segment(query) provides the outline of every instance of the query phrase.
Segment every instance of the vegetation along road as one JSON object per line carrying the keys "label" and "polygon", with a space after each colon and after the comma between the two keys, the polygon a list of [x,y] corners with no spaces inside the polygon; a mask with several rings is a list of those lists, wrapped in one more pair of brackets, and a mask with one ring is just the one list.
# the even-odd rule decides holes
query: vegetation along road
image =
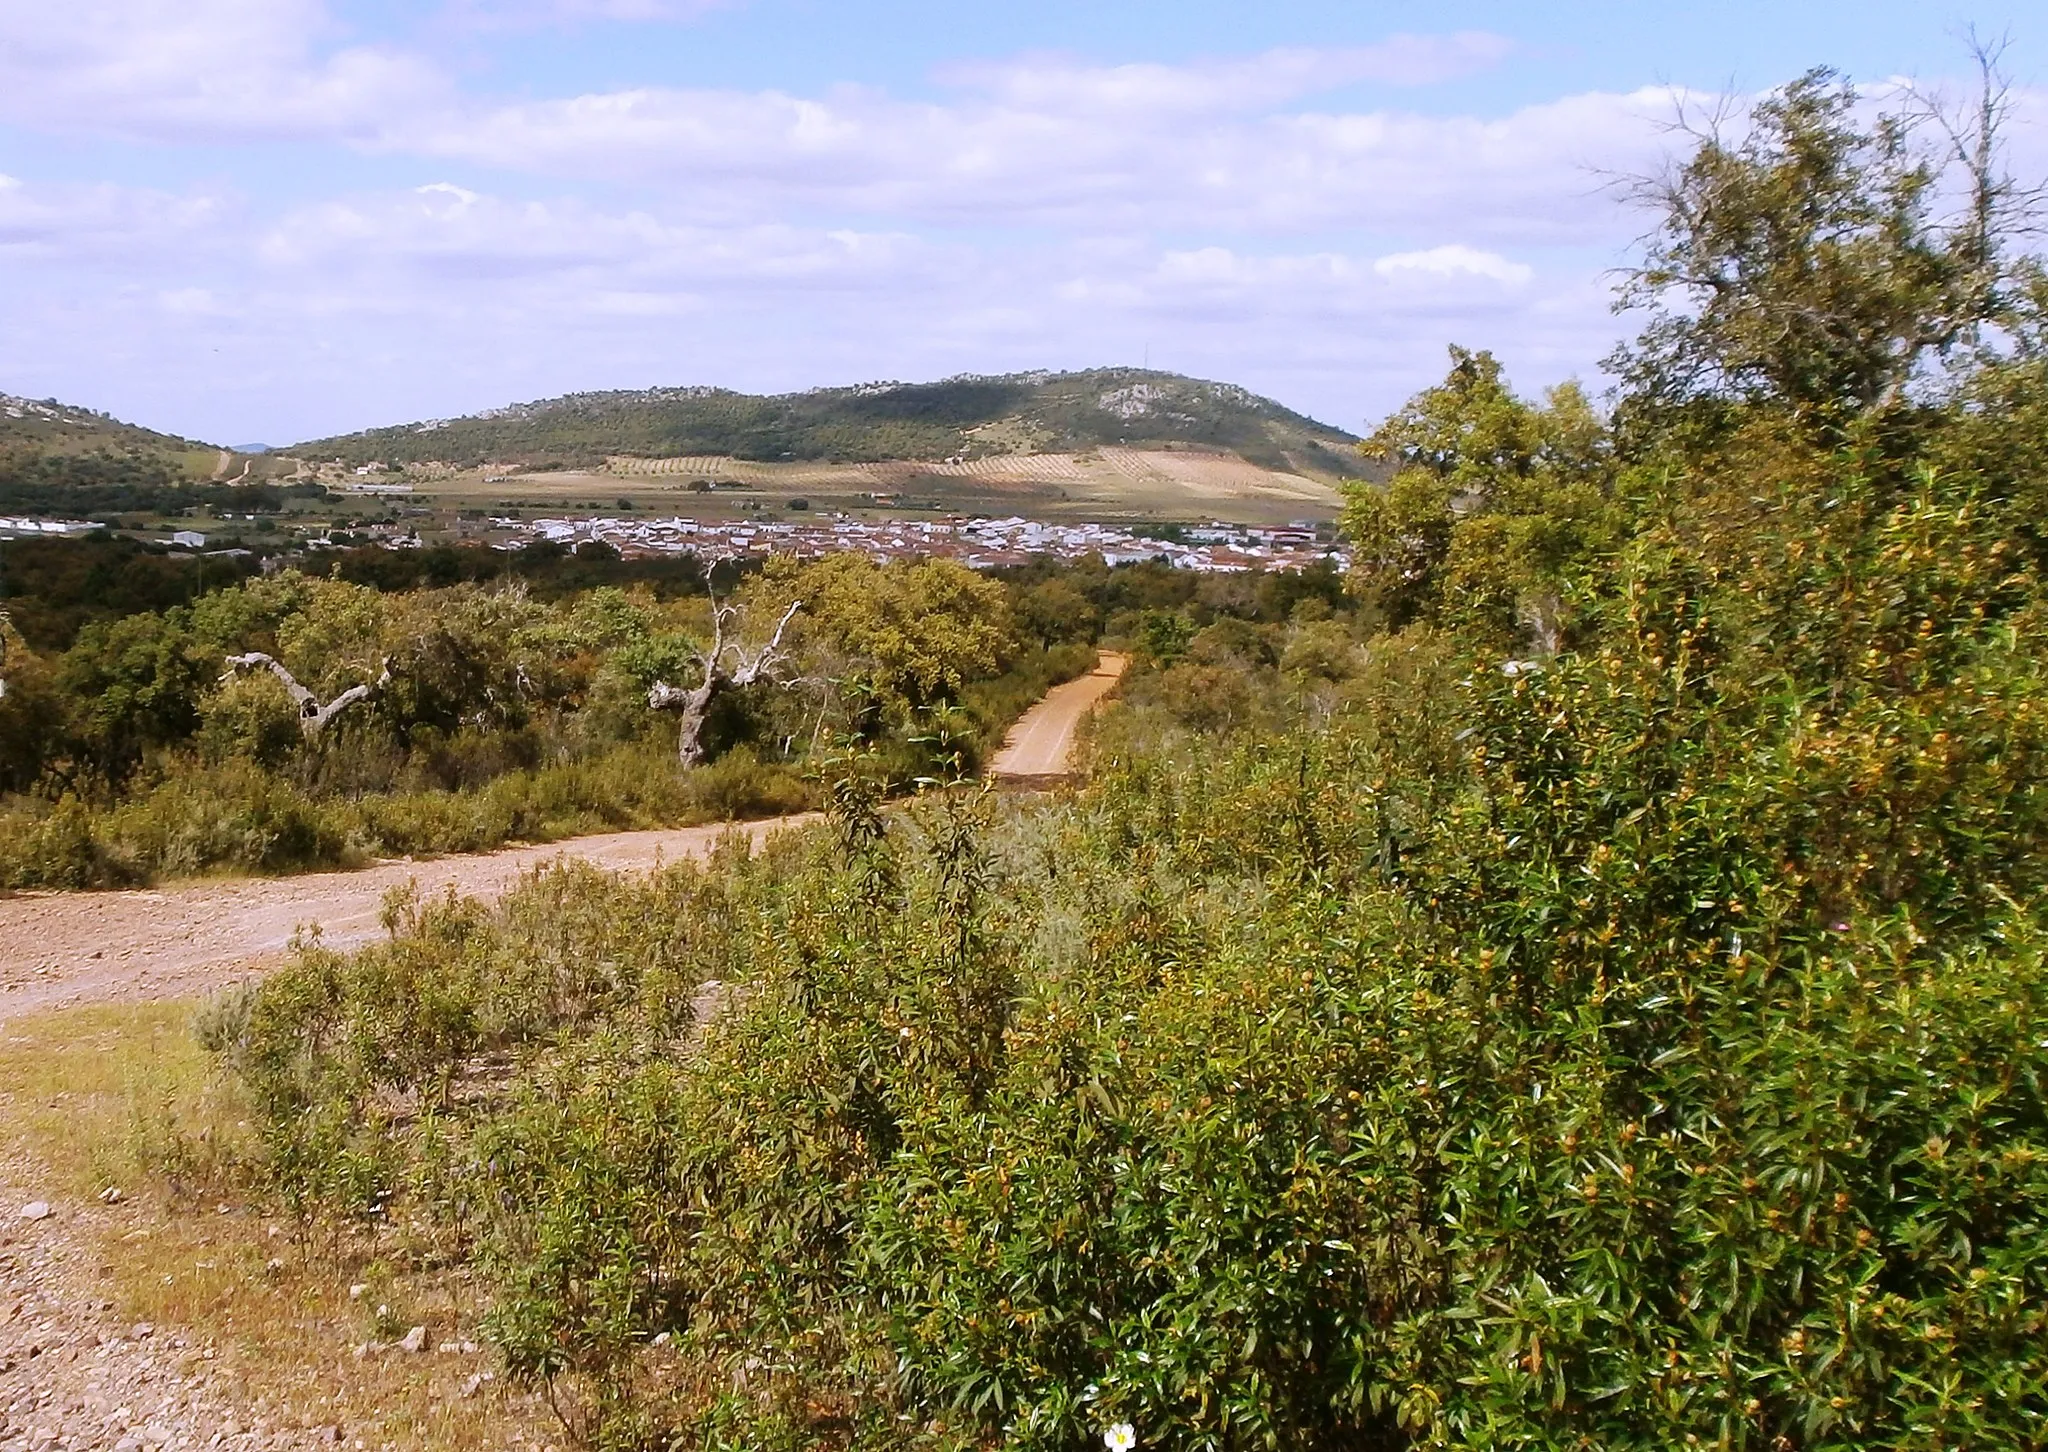
{"label": "vegetation along road", "polygon": [[[328,946],[350,947],[379,935],[385,896],[413,882],[424,897],[447,892],[494,898],[533,868],[564,856],[614,870],[643,870],[663,861],[703,857],[729,831],[741,831],[757,844],[773,831],[815,819],[809,813],[745,823],[617,833],[423,862],[391,861],[360,871],[325,872],[280,879],[199,880],[152,890],[28,894],[0,900],[0,1017],[81,1004],[190,998],[246,974],[284,950],[301,929],[315,926]],[[1114,687],[1127,662],[1121,654],[1105,653],[1092,673],[1055,688],[1016,724],[992,765],[996,777],[1027,780],[1059,776],[1069,771],[1080,721]]]}

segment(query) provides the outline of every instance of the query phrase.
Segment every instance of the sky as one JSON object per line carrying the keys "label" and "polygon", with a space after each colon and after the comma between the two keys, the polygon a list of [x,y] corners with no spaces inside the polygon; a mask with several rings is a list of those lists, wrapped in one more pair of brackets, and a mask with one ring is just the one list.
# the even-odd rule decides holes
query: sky
{"label": "sky", "polygon": [[2007,66],[2020,87],[2011,158],[2023,175],[2048,173],[2048,27],[2032,5],[1885,0],[1699,4],[1151,0],[0,0],[0,392],[72,402],[213,443],[281,443],[582,390],[704,384],[771,392],[885,379],[1140,364],[1243,384],[1322,420],[1360,432],[1443,372],[1447,344],[1492,348],[1524,391],[1576,376],[1591,382],[1627,323],[1609,311],[1613,281],[1646,226],[1613,184],[1674,154],[1674,108],[1752,96],[1823,64],[1883,97],[1888,87],[1955,88],[1968,69],[1964,32],[2011,35]]}

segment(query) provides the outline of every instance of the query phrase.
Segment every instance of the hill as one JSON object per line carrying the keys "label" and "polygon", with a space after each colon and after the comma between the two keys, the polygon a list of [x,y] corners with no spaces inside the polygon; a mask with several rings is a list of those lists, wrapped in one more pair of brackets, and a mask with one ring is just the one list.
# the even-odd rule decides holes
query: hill
{"label": "hill", "polygon": [[235,451],[127,423],[102,412],[48,400],[33,400],[0,393],[0,514],[105,518],[117,514],[181,515],[206,503],[248,511],[276,508],[273,492],[254,486],[247,460]]}
{"label": "hill", "polygon": [[93,453],[175,455],[216,452],[210,445],[123,422],[105,413],[61,403],[55,399],[33,400],[0,393],[0,453],[71,454]]}
{"label": "hill", "polygon": [[508,407],[473,416],[388,427],[304,443],[292,452],[347,464],[502,463],[526,467],[595,468],[614,458],[722,457],[759,462],[967,461],[1005,455],[1081,452],[1104,446],[1142,448],[1190,447],[1234,453],[1261,469],[1325,478],[1358,472],[1353,437],[1240,387],[1143,369],[1099,369],[1079,372],[965,376],[924,384],[885,382],[764,397],[704,386],[584,393]]}
{"label": "hill", "polygon": [[129,424],[99,412],[48,400],[30,400],[0,393],[0,514],[99,515],[124,511],[177,511],[186,484],[212,473],[219,452],[203,444]]}

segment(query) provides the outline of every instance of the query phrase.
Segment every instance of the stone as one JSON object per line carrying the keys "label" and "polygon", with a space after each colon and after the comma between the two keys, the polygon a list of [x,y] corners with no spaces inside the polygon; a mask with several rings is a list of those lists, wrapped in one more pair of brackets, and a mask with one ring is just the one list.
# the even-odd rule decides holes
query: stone
{"label": "stone", "polygon": [[416,1325],[410,1329],[398,1343],[401,1349],[409,1353],[419,1353],[424,1349],[426,1338],[426,1328],[422,1325]]}
{"label": "stone", "polygon": [[33,1201],[22,1206],[18,1212],[18,1218],[30,1221],[40,1221],[50,1218],[54,1212],[46,1201]]}
{"label": "stone", "polygon": [[476,1397],[484,1384],[484,1373],[477,1373],[470,1376],[463,1384],[460,1391],[460,1398],[467,1400]]}
{"label": "stone", "polygon": [[124,1193],[119,1187],[109,1185],[96,1196],[100,1203],[110,1205],[121,1203],[125,1198]]}
{"label": "stone", "polygon": [[357,1283],[349,1286],[347,1294],[351,1302],[360,1301],[370,1288],[366,1283]]}

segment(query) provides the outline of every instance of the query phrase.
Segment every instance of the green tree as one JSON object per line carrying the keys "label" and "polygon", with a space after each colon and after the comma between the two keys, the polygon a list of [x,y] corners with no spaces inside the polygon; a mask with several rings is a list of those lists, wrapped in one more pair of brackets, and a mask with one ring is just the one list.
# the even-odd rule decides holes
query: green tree
{"label": "green tree", "polygon": [[1028,587],[1018,593],[1015,610],[1019,630],[1045,646],[1074,641],[1093,641],[1101,628],[1101,614],[1094,604],[1073,584],[1063,579],[1052,579]]}
{"label": "green tree", "polygon": [[2023,326],[2038,266],[2012,249],[2035,197],[1999,170],[1999,129],[2007,108],[1993,53],[1979,51],[1984,88],[1971,115],[1955,120],[1926,105],[1863,120],[1857,88],[1835,72],[1818,68],[1757,104],[1740,127],[1718,117],[1692,130],[1698,145],[1670,173],[1636,182],[1636,196],[1657,214],[1657,226],[1615,305],[1652,316],[1642,336],[1610,359],[1638,416],[1704,401],[1781,404],[1820,425],[1840,426],[1886,413],[1905,403],[1912,384],[1971,356],[1992,327]]}
{"label": "green tree", "polygon": [[1504,643],[1521,636],[1541,650],[1555,649],[1561,594],[1572,572],[1609,548],[1621,524],[1610,498],[1611,454],[1606,427],[1576,383],[1558,385],[1537,405],[1513,394],[1495,357],[1453,346],[1446,379],[1416,395],[1361,445],[1361,451],[1395,466],[1385,487],[1362,481],[1351,483],[1341,524],[1354,545],[1354,583],[1397,627],[1417,618],[1447,614],[1482,626]]}
{"label": "green tree", "polygon": [[883,699],[907,711],[954,701],[967,681],[998,672],[1016,647],[1009,597],[1002,586],[953,561],[937,559],[880,566],[854,554],[836,555],[787,573],[771,573],[763,588],[805,601],[813,635],[840,652]]}
{"label": "green tree", "polygon": [[6,614],[0,611],[0,792],[28,790],[38,783],[59,747],[64,719],[64,705],[46,661],[27,646]]}
{"label": "green tree", "polygon": [[144,613],[87,625],[59,664],[59,687],[74,705],[72,731],[82,763],[103,780],[117,784],[133,770],[148,749],[183,740],[200,724],[199,701],[218,673],[220,656],[192,638],[187,610],[181,607],[159,614]]}

